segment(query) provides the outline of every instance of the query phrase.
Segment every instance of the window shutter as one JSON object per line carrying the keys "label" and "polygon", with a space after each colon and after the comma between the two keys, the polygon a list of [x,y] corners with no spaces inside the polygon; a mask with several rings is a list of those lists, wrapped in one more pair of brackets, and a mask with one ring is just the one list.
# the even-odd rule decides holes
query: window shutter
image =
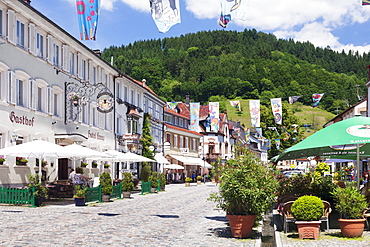
{"label": "window shutter", "polygon": [[47,48],[47,53],[48,51],[47,58],[48,62],[52,64],[53,62],[53,54],[54,56],[53,47],[53,37],[50,35],[48,35],[47,38],[48,42],[46,43],[48,43]]}
{"label": "window shutter", "polygon": [[36,28],[34,24],[32,23],[30,23],[29,26],[29,50],[31,54],[35,55],[36,51]]}
{"label": "window shutter", "polygon": [[53,115],[54,107],[54,91],[52,87],[47,87],[47,95],[48,103],[47,101],[48,107],[47,112],[49,115]]}
{"label": "window shutter", "polygon": [[15,104],[16,102],[16,79],[15,72],[9,70],[8,73],[8,88],[7,101],[10,103]]}
{"label": "window shutter", "polygon": [[77,59],[78,63],[76,64],[78,64],[77,71],[77,76],[82,79],[82,65],[83,67],[82,60],[82,56],[79,52],[77,55]]}
{"label": "window shutter", "polygon": [[62,69],[68,72],[70,71],[70,50],[68,45],[63,45],[62,49],[63,51],[62,65]]}
{"label": "window shutter", "polygon": [[8,28],[7,32],[8,36],[8,41],[13,44],[15,44],[15,30],[16,16],[14,11],[9,9],[8,12]]}

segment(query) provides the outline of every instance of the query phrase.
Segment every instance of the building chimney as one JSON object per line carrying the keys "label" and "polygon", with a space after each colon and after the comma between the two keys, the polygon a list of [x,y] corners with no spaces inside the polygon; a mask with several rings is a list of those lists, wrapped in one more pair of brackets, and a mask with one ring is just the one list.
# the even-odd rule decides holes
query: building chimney
{"label": "building chimney", "polygon": [[189,105],[190,103],[190,96],[188,92],[186,95],[186,102],[185,100],[186,105]]}
{"label": "building chimney", "polygon": [[146,79],[142,79],[143,87],[146,87]]}
{"label": "building chimney", "polygon": [[31,2],[31,0],[24,0],[25,3],[30,4]]}
{"label": "building chimney", "polygon": [[98,49],[92,51],[94,52],[94,53],[100,57],[101,57],[101,51]]}

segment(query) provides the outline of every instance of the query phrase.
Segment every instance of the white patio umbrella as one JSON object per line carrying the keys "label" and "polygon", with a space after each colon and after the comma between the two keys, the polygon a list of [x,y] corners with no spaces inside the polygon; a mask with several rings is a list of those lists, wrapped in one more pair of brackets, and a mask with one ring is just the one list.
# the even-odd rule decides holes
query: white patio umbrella
{"label": "white patio umbrella", "polygon": [[64,147],[63,148],[64,150],[70,154],[69,158],[72,158],[74,162],[74,169],[75,167],[75,163],[76,159],[85,158],[108,158],[113,156],[106,154],[105,153],[90,149],[91,148],[84,147],[80,145],[76,144],[72,144]]}
{"label": "white patio umbrella", "polygon": [[[145,157],[134,153],[129,152],[122,154],[122,158],[126,160],[125,161],[133,163],[131,162],[156,162],[155,160],[151,159]],[[122,161],[124,161],[123,159]]]}
{"label": "white patio umbrella", "polygon": [[41,140],[33,141],[21,144],[0,149],[0,154],[6,156],[11,156],[31,158],[39,158],[39,180],[41,183],[42,161],[45,158],[68,158],[72,155],[69,151],[64,149],[63,147],[53,143]]}

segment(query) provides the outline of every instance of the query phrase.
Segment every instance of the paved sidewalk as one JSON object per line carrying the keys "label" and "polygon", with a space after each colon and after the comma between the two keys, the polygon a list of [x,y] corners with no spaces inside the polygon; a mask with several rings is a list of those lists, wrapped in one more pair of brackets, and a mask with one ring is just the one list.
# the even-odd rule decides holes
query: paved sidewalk
{"label": "paved sidewalk", "polygon": [[341,247],[361,247],[370,246],[370,230],[365,229],[362,238],[350,239],[341,237],[339,225],[337,222],[336,217],[332,217],[330,220],[330,231],[320,231],[320,235],[318,240],[308,239],[300,240],[294,223],[290,223],[290,231],[286,233],[282,230],[281,224],[279,216],[275,209],[274,212],[275,233],[276,245],[278,247],[316,247],[320,246]]}
{"label": "paved sidewalk", "polygon": [[258,233],[254,233],[254,238],[242,240],[232,238],[224,212],[215,209],[215,203],[206,200],[211,192],[215,192],[218,188],[212,182],[200,185],[187,187],[182,184],[173,184],[166,186],[166,192],[161,192],[154,194],[144,195],[134,194],[131,199],[118,200],[108,203],[98,203],[83,207],[76,207],[72,204],[48,206],[37,208],[10,206],[0,206],[0,221],[1,227],[0,246],[144,246],[242,246],[260,246],[260,241]]}

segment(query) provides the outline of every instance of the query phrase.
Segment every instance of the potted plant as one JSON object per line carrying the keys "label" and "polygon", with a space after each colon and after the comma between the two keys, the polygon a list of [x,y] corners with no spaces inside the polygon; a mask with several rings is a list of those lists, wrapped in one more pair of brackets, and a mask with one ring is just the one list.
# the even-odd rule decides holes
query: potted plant
{"label": "potted plant", "polygon": [[123,198],[130,198],[131,192],[132,191],[134,187],[133,178],[132,174],[128,172],[124,173],[123,174],[122,184]]}
{"label": "potted plant", "polygon": [[104,163],[104,168],[107,169],[111,166],[107,163]]}
{"label": "potted plant", "polygon": [[165,191],[166,180],[166,176],[165,173],[160,173],[159,175],[160,183],[160,187],[161,191]]}
{"label": "potted plant", "polygon": [[33,174],[35,175],[29,174],[28,177],[29,182],[27,185],[28,188],[35,188],[34,197],[35,195],[35,205],[38,206],[43,205],[41,204],[45,201],[44,200],[48,195],[48,188],[42,185],[40,181],[39,183],[39,178],[38,174]]}
{"label": "potted plant", "polygon": [[198,175],[196,178],[198,186],[199,185],[200,185],[202,180],[202,176]]}
{"label": "potted plant", "polygon": [[192,182],[192,178],[188,177],[186,177],[185,180],[185,187],[190,187],[190,183]]}
{"label": "potted plant", "polygon": [[109,173],[107,172],[103,172],[100,176],[99,178],[100,184],[102,187],[102,201],[105,202],[109,202],[110,200],[110,196],[113,191],[112,180]]}
{"label": "potted plant", "polygon": [[98,163],[95,161],[93,161],[92,164],[92,168],[97,168],[98,167]]}
{"label": "potted plant", "polygon": [[4,165],[3,164],[5,160],[4,156],[0,156],[0,165]]}
{"label": "potted plant", "polygon": [[22,166],[26,166],[28,162],[28,160],[24,158],[20,157],[16,157],[16,165]]}
{"label": "potted plant", "polygon": [[82,162],[81,163],[81,167],[86,168],[88,165],[88,163]]}
{"label": "potted plant", "polygon": [[76,186],[76,191],[74,196],[75,206],[85,206],[85,204],[87,188],[82,188],[82,186]]}
{"label": "potted plant", "polygon": [[277,182],[274,176],[273,171],[268,165],[262,164],[258,158],[246,148],[238,147],[235,153],[235,158],[227,161],[226,164],[219,167],[219,180],[220,182],[219,191],[210,195],[209,200],[215,201],[218,207],[224,210],[227,216],[233,237],[240,238],[246,238],[251,236],[252,228],[257,217],[268,210],[274,200],[277,187]]}
{"label": "potted plant", "polygon": [[158,172],[152,172],[152,173],[149,178],[151,186],[151,193],[155,193],[158,187]]}
{"label": "potted plant", "polygon": [[315,196],[311,196],[305,195],[307,196],[302,196],[295,200],[291,208],[292,214],[296,221],[297,226],[300,239],[311,238],[318,239],[321,221],[320,220],[323,215],[324,211],[324,204],[320,198]]}
{"label": "potted plant", "polygon": [[357,188],[352,184],[350,184],[344,188],[339,187],[335,187],[332,193],[334,198],[335,206],[336,210],[340,213],[341,217],[338,221],[339,221],[341,231],[343,236],[348,237],[359,237],[363,234],[364,224],[366,219],[362,216],[367,207],[367,204],[365,196],[361,194]]}

